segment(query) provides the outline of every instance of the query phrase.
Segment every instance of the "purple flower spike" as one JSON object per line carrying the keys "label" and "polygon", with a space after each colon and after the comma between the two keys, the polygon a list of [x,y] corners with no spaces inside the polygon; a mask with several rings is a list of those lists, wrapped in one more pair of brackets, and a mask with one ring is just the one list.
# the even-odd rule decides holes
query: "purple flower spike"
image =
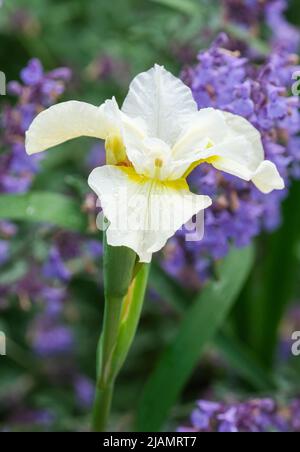
{"label": "purple flower spike", "polygon": [[[297,431],[298,426],[294,423],[294,416],[299,408],[299,404],[296,400],[282,413],[273,399],[256,399],[240,403],[218,403],[207,401],[201,401],[197,402],[197,408],[192,412],[190,420],[190,425],[184,426],[180,426],[176,431],[213,432],[231,433],[240,432],[268,432],[275,431],[280,432],[293,431]],[[287,417],[291,417],[290,423]]]}
{"label": "purple flower spike", "polygon": [[57,248],[51,248],[47,262],[44,264],[43,269],[44,276],[47,278],[52,278],[60,280],[63,282],[67,282],[71,276],[70,272],[65,265]]}
{"label": "purple flower spike", "polygon": [[[297,68],[294,58],[285,51],[276,49],[259,65],[250,59],[244,58],[237,52],[230,50],[234,44],[230,39],[222,34],[208,50],[198,53],[198,63],[193,67],[187,67],[182,74],[183,79],[191,88],[199,108],[213,107],[243,116],[251,122],[261,133],[266,158],[274,163],[288,186],[293,176],[300,175],[299,135],[300,130],[299,97],[288,97],[293,73]],[[210,165],[204,163],[191,173],[189,180],[190,185],[195,187],[195,191],[213,198],[213,205],[205,214],[205,230],[203,239],[192,243],[186,242],[182,232],[178,232],[165,248],[163,258],[163,266],[170,274],[178,279],[185,285],[197,290],[213,273],[214,261],[224,257],[227,253],[231,243],[238,247],[246,246],[263,230],[272,231],[280,225],[281,202],[287,194],[287,190],[273,192],[267,195],[262,194],[252,185],[236,178],[219,172]],[[237,1],[224,2],[231,5],[239,5],[245,7],[245,2]]]}
{"label": "purple flower spike", "polygon": [[43,68],[41,62],[37,59],[33,59],[31,60],[30,60],[26,68],[24,68],[21,72],[21,78],[24,84],[28,85],[29,86],[35,85],[41,81],[44,73]]}

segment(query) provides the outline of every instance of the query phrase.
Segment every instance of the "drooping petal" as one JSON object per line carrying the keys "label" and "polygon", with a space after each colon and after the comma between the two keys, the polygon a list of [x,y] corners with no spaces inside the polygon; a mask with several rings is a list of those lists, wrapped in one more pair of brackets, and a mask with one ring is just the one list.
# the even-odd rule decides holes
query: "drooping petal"
{"label": "drooping petal", "polygon": [[218,169],[248,181],[252,180],[262,191],[266,190],[270,191],[283,188],[284,184],[275,166],[264,160],[264,150],[259,131],[248,121],[244,118],[240,116],[214,109],[208,108],[199,111],[193,118],[191,122],[182,133],[177,142],[173,148],[173,157],[174,161],[173,165],[177,170],[177,177],[183,173],[191,162],[200,162],[207,161]]}
{"label": "drooping petal", "polygon": [[219,157],[211,162],[218,169],[224,171],[248,181],[252,181],[262,193],[270,193],[272,190],[284,188],[284,182],[279,173],[275,165],[271,162],[264,159],[264,151],[260,133],[250,122],[240,116],[225,112],[222,112],[229,130],[227,136],[220,144],[216,144],[208,150],[213,154]]}
{"label": "drooping petal", "polygon": [[148,71],[142,73],[135,77],[130,86],[129,92],[122,107],[122,111],[132,118],[138,117],[142,119],[147,126],[148,136],[159,138],[170,145],[173,145],[181,130],[188,116],[196,112],[197,108],[190,89],[180,80],[167,71],[162,66],[156,65]]}
{"label": "drooping petal", "polygon": [[84,102],[72,101],[57,104],[42,112],[35,118],[26,134],[26,150],[28,154],[32,154],[40,152],[69,140],[75,138],[82,136],[86,136],[100,138],[104,138],[107,126],[103,113],[103,109]]}
{"label": "drooping petal", "polygon": [[277,190],[283,189],[285,184],[283,180],[280,176],[278,171],[274,163],[269,161],[265,160],[259,166],[251,180],[256,186],[259,190],[266,194],[270,193],[274,189],[279,189]]}
{"label": "drooping petal", "polygon": [[89,178],[89,185],[96,193],[100,199],[104,214],[110,223],[107,232],[108,243],[113,246],[126,246],[134,250],[139,256],[141,262],[150,262],[152,254],[161,249],[172,235],[195,214],[209,206],[212,202],[208,196],[195,195],[190,192],[187,185],[184,181],[171,184],[150,180],[137,175],[133,169],[124,170],[119,167],[107,166],[94,169]]}
{"label": "drooping petal", "polygon": [[[244,171],[248,171],[252,174],[255,172],[264,159],[264,151],[259,131],[248,121],[243,117],[226,112],[221,112],[226,124],[226,133],[221,140],[213,139],[213,145],[209,150],[210,154],[221,157],[225,165],[227,159],[226,171],[229,172],[229,162],[233,162],[232,169],[232,174],[239,177],[239,172],[239,168],[244,168]],[[216,123],[216,129],[218,126]]]}
{"label": "drooping petal", "polygon": [[211,108],[201,110],[192,117],[190,122],[183,131],[173,149],[174,160],[196,161],[216,156],[221,157],[223,163],[227,160],[236,163],[238,167],[243,166],[247,171],[254,172],[263,159],[264,153],[259,132],[245,119],[239,116]]}

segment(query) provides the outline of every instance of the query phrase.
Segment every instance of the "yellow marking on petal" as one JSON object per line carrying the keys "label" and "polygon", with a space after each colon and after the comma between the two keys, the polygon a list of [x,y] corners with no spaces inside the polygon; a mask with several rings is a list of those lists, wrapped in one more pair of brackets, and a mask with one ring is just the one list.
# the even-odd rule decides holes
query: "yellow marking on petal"
{"label": "yellow marking on petal", "polygon": [[137,174],[134,168],[132,167],[122,166],[118,166],[132,181],[139,184],[143,184],[149,182],[153,182],[162,186],[163,187],[167,187],[176,190],[185,190],[189,189],[189,187],[185,178],[182,178],[174,180],[162,180],[154,178],[150,178],[144,175]]}
{"label": "yellow marking on petal", "polygon": [[123,142],[121,136],[120,136],[116,134],[113,134],[108,136],[105,142],[106,156],[106,163],[109,165],[115,165],[126,160],[127,156],[126,155],[126,150]]}
{"label": "yellow marking on petal", "polygon": [[146,176],[138,174],[133,167],[130,167],[121,165],[117,167],[124,172],[133,182],[141,184],[148,182],[150,180]]}
{"label": "yellow marking on petal", "polygon": [[205,159],[200,159],[197,161],[192,163],[188,169],[186,171],[183,176],[184,178],[188,177],[191,172],[198,166],[203,163],[207,163],[212,164],[220,159],[220,157],[218,156],[213,156]]}
{"label": "yellow marking on petal", "polygon": [[163,161],[161,159],[157,158],[155,160],[155,166],[158,168],[162,168],[163,164]]}
{"label": "yellow marking on petal", "polygon": [[181,190],[189,190],[189,187],[185,178],[183,176],[182,178],[175,180],[168,180],[160,181],[160,180],[157,182],[164,186],[172,189],[180,191]]}
{"label": "yellow marking on petal", "polygon": [[159,159],[161,158],[156,158],[154,163],[155,167],[154,179],[161,179],[161,169],[163,166],[163,160]]}

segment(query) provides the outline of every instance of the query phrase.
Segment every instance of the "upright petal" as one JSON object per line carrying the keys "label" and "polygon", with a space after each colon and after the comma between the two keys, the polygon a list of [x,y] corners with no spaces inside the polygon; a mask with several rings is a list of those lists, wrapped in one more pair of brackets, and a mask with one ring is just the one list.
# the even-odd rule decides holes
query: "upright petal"
{"label": "upright petal", "polygon": [[183,126],[187,117],[197,111],[197,106],[194,100],[190,89],[180,80],[167,71],[162,66],[156,65],[148,71],[142,73],[135,77],[130,86],[129,92],[123,104],[122,111],[129,116],[133,118],[138,117],[144,120],[147,125],[149,136],[159,138],[170,145],[173,145]]}
{"label": "upright petal", "polygon": [[186,159],[190,160],[194,159],[197,160],[203,156],[203,152],[209,143],[220,143],[228,133],[228,128],[222,111],[217,110],[213,108],[205,108],[200,110],[190,117],[173,148],[173,156],[174,160]]}
{"label": "upright petal", "polygon": [[175,179],[182,176],[194,162],[200,162],[211,156],[211,150],[208,148],[214,143],[218,143],[222,141],[228,132],[226,123],[222,112],[211,108],[205,108],[190,116],[188,121],[182,131],[172,149],[172,164],[170,167],[170,177]]}
{"label": "upright petal", "polygon": [[139,256],[141,262],[150,262],[152,254],[161,249],[172,235],[195,214],[209,206],[211,202],[209,197],[192,194],[185,183],[174,185],[146,179],[138,175],[133,170],[124,170],[119,167],[106,166],[94,169],[89,178],[89,184],[99,197],[105,215],[110,223],[107,232],[108,243],[113,246],[126,246],[134,250]]}
{"label": "upright petal", "polygon": [[69,140],[75,138],[82,136],[86,136],[100,138],[105,138],[107,124],[103,116],[103,109],[84,102],[72,101],[62,103],[58,104],[42,112],[35,118],[26,134],[26,150],[28,154],[32,154],[40,152]]}

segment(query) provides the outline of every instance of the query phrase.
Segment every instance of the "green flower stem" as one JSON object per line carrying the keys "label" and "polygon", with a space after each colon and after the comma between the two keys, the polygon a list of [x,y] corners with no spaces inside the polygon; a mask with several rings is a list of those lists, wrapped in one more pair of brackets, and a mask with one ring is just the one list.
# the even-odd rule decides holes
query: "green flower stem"
{"label": "green flower stem", "polygon": [[102,333],[100,339],[97,354],[97,384],[93,415],[93,430],[98,431],[106,431],[111,405],[115,380],[126,358],[135,334],[141,312],[148,279],[149,265],[136,264],[136,254],[131,250],[124,247],[111,247],[106,244],[104,256],[105,307]]}
{"label": "green flower stem", "polygon": [[94,403],[93,414],[93,430],[96,432],[106,432],[107,422],[109,417],[111,406],[114,384],[101,388],[97,386],[96,390],[96,394]]}

